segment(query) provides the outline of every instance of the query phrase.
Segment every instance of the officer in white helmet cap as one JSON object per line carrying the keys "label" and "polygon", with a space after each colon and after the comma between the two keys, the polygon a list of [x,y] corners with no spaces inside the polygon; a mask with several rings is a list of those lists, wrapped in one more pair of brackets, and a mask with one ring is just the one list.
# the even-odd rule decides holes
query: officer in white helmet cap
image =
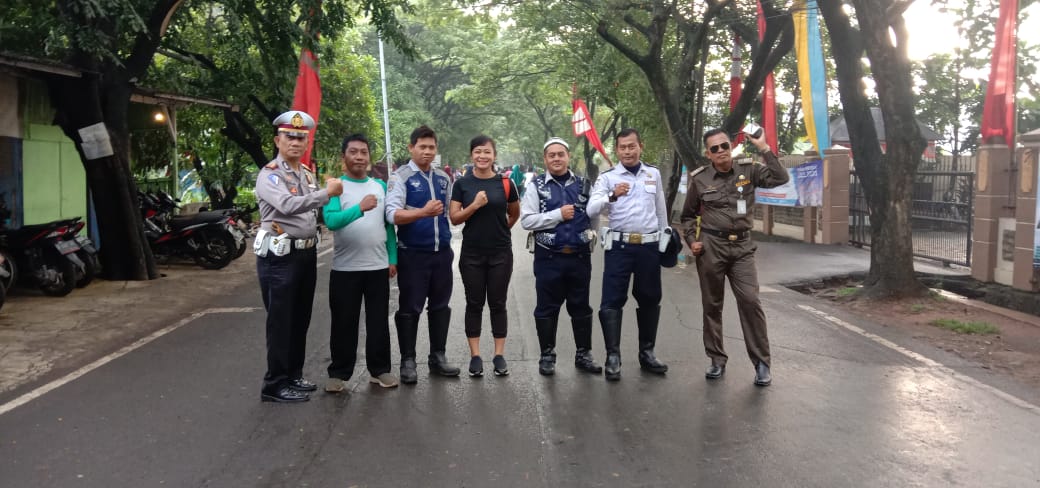
{"label": "officer in white helmet cap", "polygon": [[328,179],[324,189],[319,186],[315,176],[301,161],[315,122],[309,114],[301,111],[290,111],[282,114],[273,121],[276,131],[274,141],[279,154],[259,172],[255,189],[261,220],[261,228],[254,243],[261,291],[266,310],[267,368],[261,393],[261,401],[284,402],[301,402],[309,399],[308,393],[316,389],[316,385],[302,377],[306,335],[309,325],[316,280],[316,249],[318,241],[316,210],[328,203],[331,197],[342,194],[342,183],[337,179]]}

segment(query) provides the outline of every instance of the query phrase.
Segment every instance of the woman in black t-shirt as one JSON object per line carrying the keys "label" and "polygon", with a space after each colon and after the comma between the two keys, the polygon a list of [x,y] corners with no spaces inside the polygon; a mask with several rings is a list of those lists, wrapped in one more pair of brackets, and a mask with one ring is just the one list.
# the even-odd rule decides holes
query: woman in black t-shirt
{"label": "woman in black t-shirt", "polygon": [[476,377],[483,376],[483,365],[479,348],[483,307],[487,303],[490,313],[495,352],[493,360],[494,373],[500,376],[508,374],[508,367],[503,355],[507,330],[506,296],[513,265],[512,247],[510,229],[520,217],[519,192],[509,178],[498,175],[494,169],[496,150],[494,141],[489,136],[479,135],[470,141],[473,171],[455,181],[452,190],[449,215],[453,225],[465,223],[459,262],[459,268],[466,294],[465,329],[472,357],[469,368],[470,375]]}

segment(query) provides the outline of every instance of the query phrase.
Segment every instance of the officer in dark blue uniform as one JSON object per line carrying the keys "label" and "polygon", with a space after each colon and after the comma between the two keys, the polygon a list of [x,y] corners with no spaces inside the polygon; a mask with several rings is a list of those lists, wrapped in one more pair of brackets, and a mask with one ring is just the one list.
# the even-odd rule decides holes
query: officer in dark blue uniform
{"label": "officer in dark blue uniform", "polygon": [[417,383],[416,346],[419,316],[426,303],[430,341],[430,353],[428,357],[429,372],[450,377],[459,376],[460,369],[448,363],[446,356],[446,342],[450,324],[451,310],[449,306],[453,282],[452,266],[454,254],[450,246],[451,233],[447,210],[450,199],[449,175],[431,164],[438,151],[435,131],[424,125],[412,131],[408,148],[411,158],[408,164],[400,167],[390,176],[385,211],[387,221],[398,225],[398,264],[399,310],[395,315],[401,357],[400,378],[404,384]]}
{"label": "officer in dark blue uniform", "polygon": [[255,188],[261,220],[261,228],[254,243],[254,251],[257,255],[257,269],[263,301],[266,309],[267,369],[261,394],[262,401],[283,402],[301,402],[309,399],[308,392],[316,390],[316,385],[302,377],[307,332],[311,315],[316,278],[317,221],[315,211],[327,203],[331,197],[342,194],[342,183],[337,179],[329,179],[324,189],[319,188],[314,174],[300,163],[311,131],[315,125],[313,118],[304,112],[290,110],[275,119],[276,134],[274,139],[279,155],[259,172]]}
{"label": "officer in dark blue uniform", "polygon": [[587,212],[595,217],[605,212],[609,220],[609,229],[602,235],[605,252],[601,304],[599,313],[607,352],[605,375],[608,380],[620,380],[620,335],[623,307],[627,299],[630,282],[633,296],[640,307],[636,310],[639,342],[639,361],[641,368],[653,373],[664,374],[669,368],[657,359],[654,353],[660,313],[660,301],[662,296],[659,241],[671,237],[664,232],[668,227],[663,184],[659,171],[640,160],[643,147],[638,132],[629,128],[619,132],[615,139],[615,148],[620,163],[610,170],[601,174],[594,185]]}
{"label": "officer in dark blue uniform", "polygon": [[592,310],[589,304],[589,288],[591,276],[591,250],[595,235],[591,228],[591,220],[585,209],[592,185],[587,179],[573,174],[569,169],[569,145],[562,139],[553,137],[543,145],[543,155],[547,172],[535,177],[528,186],[521,203],[521,224],[524,229],[533,231],[534,270],[537,301],[534,317],[540,346],[539,372],[543,375],[553,375],[555,371],[557,326],[560,309],[566,299],[576,345],[575,366],[580,370],[598,374],[603,369],[594,362],[591,352]]}

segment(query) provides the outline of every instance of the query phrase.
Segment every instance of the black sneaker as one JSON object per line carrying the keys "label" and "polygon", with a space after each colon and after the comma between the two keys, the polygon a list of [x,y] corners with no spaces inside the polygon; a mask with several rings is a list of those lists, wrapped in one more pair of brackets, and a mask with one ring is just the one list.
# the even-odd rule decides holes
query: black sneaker
{"label": "black sneaker", "polygon": [[317,385],[314,383],[302,378],[289,380],[288,387],[294,390],[301,392],[312,392],[317,390]]}
{"label": "black sneaker", "polygon": [[494,372],[496,376],[504,376],[509,374],[507,363],[505,359],[502,355],[496,355],[493,359]]}
{"label": "black sneaker", "polygon": [[483,373],[483,365],[482,358],[478,355],[476,356],[472,356],[469,366],[469,375],[472,377],[482,377]]}

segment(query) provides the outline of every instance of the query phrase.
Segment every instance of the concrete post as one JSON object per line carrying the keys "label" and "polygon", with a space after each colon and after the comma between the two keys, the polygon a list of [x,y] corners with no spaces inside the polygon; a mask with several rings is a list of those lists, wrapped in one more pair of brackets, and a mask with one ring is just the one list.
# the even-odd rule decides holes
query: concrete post
{"label": "concrete post", "polygon": [[1038,270],[1034,269],[1034,256],[1038,226],[1037,204],[1038,186],[1038,170],[1040,170],[1040,129],[1020,136],[1019,140],[1026,148],[1019,155],[1020,167],[1015,211],[1016,219],[1012,285],[1015,288],[1028,291],[1040,291],[1040,283],[1038,283]]}
{"label": "concrete post", "polygon": [[1013,218],[1014,203],[1011,194],[1012,189],[1009,175],[1011,167],[1011,153],[1006,144],[983,144],[978,151],[978,161],[975,188],[972,246],[971,274],[973,278],[986,282],[993,282],[998,261],[1001,257],[999,224],[1001,218]]}
{"label": "concrete post", "polygon": [[824,150],[823,173],[822,232],[822,243],[845,245],[849,240],[850,192],[850,172],[851,158],[848,150]]}

